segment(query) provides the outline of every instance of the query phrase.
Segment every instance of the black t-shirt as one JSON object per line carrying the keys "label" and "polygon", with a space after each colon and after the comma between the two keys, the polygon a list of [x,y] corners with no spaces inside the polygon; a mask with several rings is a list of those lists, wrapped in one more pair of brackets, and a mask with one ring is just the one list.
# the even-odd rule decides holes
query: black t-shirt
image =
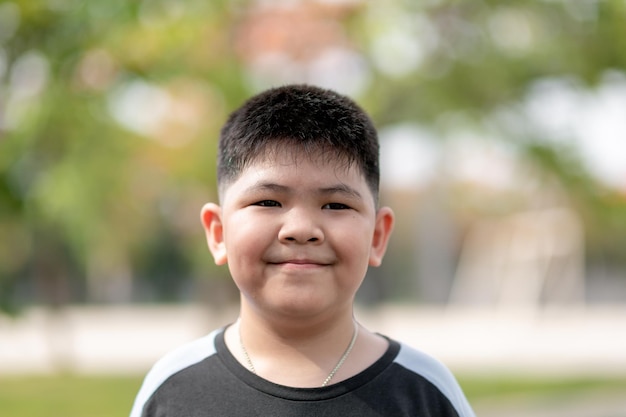
{"label": "black t-shirt", "polygon": [[148,374],[135,401],[130,417],[273,416],[352,416],[356,417],[383,416],[475,417],[455,379],[445,366],[431,357],[390,339],[388,349],[380,359],[360,373],[346,380],[322,388],[296,388],[279,385],[268,381],[254,374],[241,365],[231,354],[224,342],[224,330],[220,329],[172,352],[158,361]]}

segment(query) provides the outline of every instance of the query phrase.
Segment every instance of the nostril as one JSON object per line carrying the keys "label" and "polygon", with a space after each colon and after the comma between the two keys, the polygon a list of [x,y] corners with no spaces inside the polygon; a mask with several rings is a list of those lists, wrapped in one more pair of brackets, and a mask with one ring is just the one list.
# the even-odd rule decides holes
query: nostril
{"label": "nostril", "polygon": [[[312,237],[308,239],[306,239],[306,242],[314,243],[320,241],[320,239],[316,237]],[[291,242],[295,242],[299,241],[299,239],[295,237],[285,237],[284,240],[287,241]]]}

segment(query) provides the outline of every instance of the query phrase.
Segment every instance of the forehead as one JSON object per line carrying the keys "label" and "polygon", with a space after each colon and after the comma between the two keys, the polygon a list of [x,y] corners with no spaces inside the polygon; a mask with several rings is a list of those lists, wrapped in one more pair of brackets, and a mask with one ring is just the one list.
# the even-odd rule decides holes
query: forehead
{"label": "forehead", "polygon": [[305,187],[326,186],[331,183],[336,184],[349,182],[353,186],[365,189],[369,194],[369,188],[363,173],[356,163],[350,161],[346,158],[327,152],[312,152],[296,151],[283,148],[265,152],[251,160],[233,181],[222,186],[220,191],[222,195],[234,185],[250,184],[260,181],[272,181],[296,187]]}
{"label": "forehead", "polygon": [[365,183],[365,178],[356,163],[351,162],[345,158],[325,152],[306,153],[302,152],[293,152],[287,149],[279,149],[271,152],[266,152],[264,156],[253,159],[241,173],[239,177],[252,175],[256,176],[263,175],[278,177],[289,177],[295,175],[303,180],[314,179],[328,181],[342,181],[349,180]]}
{"label": "forehead", "polygon": [[281,147],[273,147],[267,148],[249,162],[248,167],[273,167],[277,169],[284,167],[287,169],[297,169],[305,165],[307,169],[315,169],[326,170],[331,169],[338,172],[361,171],[356,163],[347,157],[332,150],[318,149],[311,150],[301,149],[295,149],[290,146],[285,146]]}

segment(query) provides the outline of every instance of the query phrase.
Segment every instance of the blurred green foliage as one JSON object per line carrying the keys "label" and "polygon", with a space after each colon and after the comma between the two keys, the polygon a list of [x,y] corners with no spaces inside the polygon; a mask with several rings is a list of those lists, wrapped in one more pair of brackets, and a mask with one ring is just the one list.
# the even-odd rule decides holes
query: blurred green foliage
{"label": "blurred green foliage", "polygon": [[[59,306],[68,302],[168,301],[198,297],[198,283],[208,276],[224,276],[225,270],[212,267],[197,217],[202,203],[217,198],[214,184],[216,138],[227,113],[258,88],[291,80],[279,72],[260,71],[254,58],[262,46],[273,48],[280,38],[256,29],[272,12],[259,12],[253,1],[156,0],[91,2],[68,0],[17,0],[0,3],[0,306],[6,310],[37,301]],[[493,134],[521,150],[522,157],[548,183],[555,183],[584,218],[590,253],[618,263],[626,259],[626,206],[623,192],[603,186],[587,173],[578,155],[562,142],[543,140],[517,109],[539,79],[567,79],[584,89],[594,90],[609,73],[623,73],[626,65],[626,3],[619,0],[584,1],[452,1],[396,2],[368,3],[314,7],[312,16],[341,30],[340,42],[360,55],[367,79],[357,96],[380,127],[405,122],[420,123],[438,133],[468,125]],[[397,61],[389,61],[396,43],[382,44],[380,40],[398,31],[411,35],[414,45],[396,52]],[[324,32],[298,39],[297,52],[302,54],[325,38]],[[518,116],[515,124],[500,123],[493,116],[504,109]],[[454,208],[462,218],[470,210],[462,198]]]}

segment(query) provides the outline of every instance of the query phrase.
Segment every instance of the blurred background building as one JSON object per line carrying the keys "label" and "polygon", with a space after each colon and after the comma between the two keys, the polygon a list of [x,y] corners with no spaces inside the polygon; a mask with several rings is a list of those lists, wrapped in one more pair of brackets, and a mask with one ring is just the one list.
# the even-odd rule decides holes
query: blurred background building
{"label": "blurred background building", "polygon": [[237,299],[226,269],[215,267],[206,248],[198,214],[203,203],[216,199],[215,174],[216,140],[227,114],[253,93],[283,83],[304,82],[336,89],[353,97],[371,114],[381,134],[382,200],[396,210],[398,222],[384,266],[371,271],[358,299],[365,306],[396,302],[426,305],[538,306],[570,304],[623,304],[626,299],[626,19],[626,2],[614,0],[570,1],[460,2],[443,0],[368,2],[360,0],[204,1],[147,0],[94,2],[17,0],[0,3],[0,307],[12,313],[34,306],[125,305],[132,303],[198,303],[224,307]]}

